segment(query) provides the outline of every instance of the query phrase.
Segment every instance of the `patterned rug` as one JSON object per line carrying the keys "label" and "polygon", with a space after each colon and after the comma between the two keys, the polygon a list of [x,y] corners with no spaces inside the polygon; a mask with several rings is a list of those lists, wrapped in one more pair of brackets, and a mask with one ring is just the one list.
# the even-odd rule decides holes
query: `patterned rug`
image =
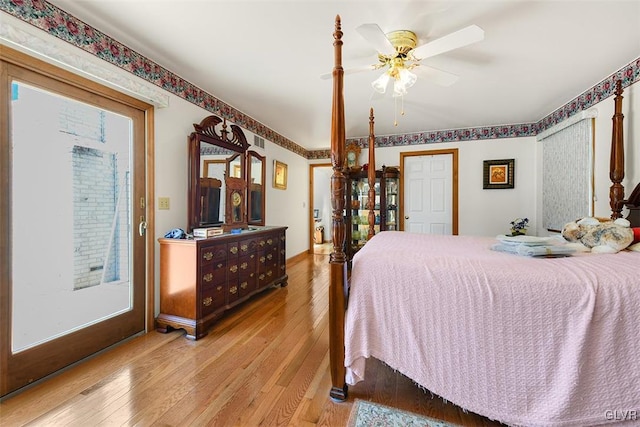
{"label": "patterned rug", "polygon": [[350,427],[410,427],[456,427],[456,425],[394,408],[367,401],[356,399],[352,408],[347,426]]}

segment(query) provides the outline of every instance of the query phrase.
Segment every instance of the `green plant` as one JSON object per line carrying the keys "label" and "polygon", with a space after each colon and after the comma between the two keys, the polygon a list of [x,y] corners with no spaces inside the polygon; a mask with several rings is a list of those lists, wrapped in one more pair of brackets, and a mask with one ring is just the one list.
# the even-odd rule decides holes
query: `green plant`
{"label": "green plant", "polygon": [[526,234],[526,231],[528,226],[528,222],[529,222],[528,218],[518,218],[510,222],[511,228],[511,235],[515,236],[516,235],[521,235]]}

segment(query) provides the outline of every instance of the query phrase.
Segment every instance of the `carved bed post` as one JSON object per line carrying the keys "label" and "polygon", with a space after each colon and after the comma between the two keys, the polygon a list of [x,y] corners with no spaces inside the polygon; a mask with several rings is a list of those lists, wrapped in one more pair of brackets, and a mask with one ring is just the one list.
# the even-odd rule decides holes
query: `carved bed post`
{"label": "carved bed post", "polygon": [[332,387],[330,393],[331,398],[338,401],[346,401],[347,393],[347,386],[345,380],[346,371],[344,365],[344,326],[346,299],[345,293],[347,289],[346,258],[344,247],[346,230],[344,220],[345,194],[346,178],[344,169],[345,155],[345,129],[344,106],[342,55],[342,36],[340,15],[337,15],[335,21],[334,44],[333,94],[331,128],[331,159],[333,171],[331,182],[332,221],[332,231],[333,251],[330,255],[329,314],[330,368]]}
{"label": "carved bed post", "polygon": [[613,123],[610,160],[610,170],[609,175],[612,182],[610,189],[610,205],[612,213],[610,218],[615,219],[622,217],[621,211],[623,207],[624,193],[624,187],[620,184],[624,177],[624,156],[623,133],[623,120],[624,116],[622,113],[622,83],[619,79],[616,83],[615,98],[615,111],[612,119]]}
{"label": "carved bed post", "polygon": [[375,182],[376,176],[375,161],[375,153],[374,155],[375,143],[374,120],[373,107],[370,110],[369,122],[368,159],[368,181],[369,187],[367,208],[369,209],[368,216],[369,227],[367,239],[368,241],[375,235]]}

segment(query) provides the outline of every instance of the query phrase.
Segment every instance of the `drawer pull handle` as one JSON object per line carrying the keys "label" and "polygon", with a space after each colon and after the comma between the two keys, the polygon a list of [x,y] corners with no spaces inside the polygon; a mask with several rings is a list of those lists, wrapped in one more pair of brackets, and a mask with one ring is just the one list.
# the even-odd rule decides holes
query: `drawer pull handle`
{"label": "drawer pull handle", "polygon": [[280,239],[281,241],[285,241],[285,236],[281,236]]}
{"label": "drawer pull handle", "polygon": [[230,267],[230,271],[233,273],[237,272],[238,270],[238,266],[236,265],[234,265]]}
{"label": "drawer pull handle", "polygon": [[242,289],[246,289],[248,287],[248,283],[247,282],[243,282],[240,286]]}
{"label": "drawer pull handle", "polygon": [[285,250],[283,249],[281,249],[280,252],[281,254],[285,254]]}
{"label": "drawer pull handle", "polygon": [[241,269],[246,270],[248,266],[249,265],[245,262],[243,262],[240,267]]}
{"label": "drawer pull handle", "polygon": [[223,263],[219,263],[217,266],[217,268],[222,268],[223,267]]}
{"label": "drawer pull handle", "polygon": [[210,261],[213,257],[213,253],[211,252],[207,252],[203,254],[203,258],[208,261]]}
{"label": "drawer pull handle", "polygon": [[237,246],[234,246],[230,248],[230,252],[233,254],[237,254],[238,250]]}
{"label": "drawer pull handle", "polygon": [[255,256],[256,255],[252,254],[250,256],[251,259],[255,258]]}
{"label": "drawer pull handle", "polygon": [[264,263],[266,259],[264,256],[261,256],[259,259],[261,263]]}
{"label": "drawer pull handle", "polygon": [[213,277],[213,275],[212,273],[208,273],[203,276],[203,280],[206,282],[208,282],[212,281]]}
{"label": "drawer pull handle", "polygon": [[264,247],[266,242],[263,240],[262,239],[259,243],[260,246],[263,247]]}
{"label": "drawer pull handle", "polygon": [[270,260],[274,257],[273,256],[272,254],[268,254],[267,257],[268,260]]}
{"label": "drawer pull handle", "polygon": [[271,270],[267,271],[267,276],[269,276],[269,277],[273,275],[271,274],[273,274]]}
{"label": "drawer pull handle", "polygon": [[236,294],[237,292],[237,286],[234,286],[230,288],[229,292],[232,294]]}
{"label": "drawer pull handle", "polygon": [[203,299],[203,305],[205,306],[209,306],[211,305],[213,301],[212,297],[205,297],[207,298]]}
{"label": "drawer pull handle", "polygon": [[267,244],[270,245],[274,242],[273,241],[270,237],[268,240],[267,238]]}
{"label": "drawer pull handle", "polygon": [[259,277],[260,280],[264,280],[265,276],[264,274],[260,274]]}
{"label": "drawer pull handle", "polygon": [[218,286],[216,289],[217,291],[221,291],[222,290],[222,286]]}
{"label": "drawer pull handle", "polygon": [[241,251],[246,252],[248,249],[248,245],[246,244],[242,244],[241,247]]}

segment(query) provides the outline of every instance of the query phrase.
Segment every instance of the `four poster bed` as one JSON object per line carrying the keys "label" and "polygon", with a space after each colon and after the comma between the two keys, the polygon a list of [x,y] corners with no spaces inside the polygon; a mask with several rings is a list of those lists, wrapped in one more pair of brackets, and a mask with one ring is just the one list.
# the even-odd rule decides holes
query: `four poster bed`
{"label": "four poster bed", "polygon": [[[331,398],[340,401],[347,399],[347,387],[364,379],[366,358],[373,357],[415,381],[421,387],[467,410],[510,425],[581,426],[620,422],[637,423],[640,417],[640,252],[623,251],[614,255],[580,254],[568,257],[539,259],[488,250],[494,239],[468,236],[438,236],[389,231],[374,235],[371,224],[370,239],[354,257],[350,276],[344,251],[345,166],[344,151],[345,139],[341,26],[339,17],[335,18],[331,158],[332,163],[333,251],[330,258],[330,365],[332,380]],[[628,206],[633,226],[639,226],[640,186],[624,201],[624,161],[622,131],[621,86],[617,84],[610,169],[612,218],[622,217],[623,206]],[[373,117],[371,112],[369,144],[369,181],[373,184],[375,167]]]}

